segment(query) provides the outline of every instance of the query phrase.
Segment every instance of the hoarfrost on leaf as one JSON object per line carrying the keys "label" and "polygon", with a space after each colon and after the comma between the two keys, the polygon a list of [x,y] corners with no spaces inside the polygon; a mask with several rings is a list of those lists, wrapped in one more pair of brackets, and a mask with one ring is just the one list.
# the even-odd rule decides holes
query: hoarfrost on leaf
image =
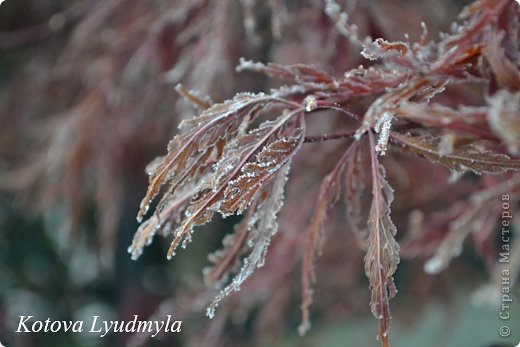
{"label": "hoarfrost on leaf", "polygon": [[277,215],[283,205],[284,193],[285,184],[287,180],[290,167],[290,159],[278,172],[273,180],[269,194],[265,200],[259,203],[254,213],[254,217],[250,221],[248,225],[248,232],[254,245],[248,256],[244,260],[241,268],[238,274],[233,278],[232,282],[223,289],[215,298],[207,309],[207,316],[211,318],[214,314],[215,310],[223,298],[234,291],[239,291],[240,287],[245,280],[253,273],[255,269],[263,266],[265,261],[265,256],[272,237],[275,235],[278,229]]}
{"label": "hoarfrost on leaf", "polygon": [[391,125],[391,123],[394,117],[390,112],[384,112],[376,122],[374,130],[375,129],[376,133],[380,134],[377,145],[376,144],[375,150],[381,154],[379,155],[385,155],[387,148]]}

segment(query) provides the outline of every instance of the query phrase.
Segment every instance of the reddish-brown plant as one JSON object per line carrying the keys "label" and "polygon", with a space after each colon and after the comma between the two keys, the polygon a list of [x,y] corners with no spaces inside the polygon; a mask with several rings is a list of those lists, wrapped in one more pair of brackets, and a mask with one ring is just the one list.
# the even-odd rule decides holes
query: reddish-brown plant
{"label": "reddish-brown plant", "polygon": [[[287,320],[294,281],[302,286],[302,335],[310,326],[311,316],[329,318],[362,311],[369,305],[380,325],[379,335],[383,345],[389,345],[390,310],[388,301],[395,295],[394,275],[400,288],[408,289],[399,276],[398,261],[415,258],[412,264],[424,265],[425,275],[418,270],[412,282],[427,279],[438,288],[437,277],[427,275],[447,270],[469,240],[491,274],[488,296],[496,292],[501,280],[496,240],[501,198],[507,197],[513,214],[519,215],[520,94],[519,7],[513,0],[478,0],[465,8],[449,33],[441,33],[459,2],[360,1],[308,0],[303,1],[207,0],[154,1],[23,1],[2,3],[0,47],[14,73],[1,80],[0,187],[37,206],[45,217],[46,229],[60,247],[80,249],[91,232],[97,239],[88,244],[109,268],[125,257],[113,257],[118,242],[127,245],[133,210],[144,186],[143,168],[175,133],[165,156],[155,160],[146,168],[151,180],[138,217],[143,220],[129,249],[135,260],[156,234],[173,238],[168,257],[190,242],[193,229],[219,215],[243,214],[242,219],[222,241],[222,249],[210,255],[204,278],[210,290],[197,297],[195,289],[159,305],[157,312],[174,311],[183,317],[202,310],[200,302],[207,302],[209,316],[222,305],[203,338],[207,345],[233,334],[223,328],[234,310],[259,308],[254,323],[255,339],[280,332]],[[122,297],[120,311],[129,311],[140,295],[124,284],[118,288]],[[44,14],[35,26],[25,7],[28,2]],[[181,121],[192,109],[175,95],[174,89],[196,108],[199,116]],[[358,290],[359,273],[365,270],[370,291]],[[25,20],[3,21],[11,12],[9,5]],[[59,230],[67,229],[76,242],[64,242]],[[418,39],[397,41],[406,28]],[[221,300],[241,287],[246,293]],[[182,337],[199,346],[198,335]],[[512,249],[520,249],[520,238],[513,238]],[[520,264],[518,258],[511,258],[513,272]],[[182,121],[180,132],[173,125]]]}
{"label": "reddish-brown plant", "polygon": [[[520,143],[518,135],[520,82],[518,39],[519,11],[516,3],[505,0],[480,0],[466,7],[461,16],[465,23],[454,25],[451,33],[442,33],[438,41],[427,41],[426,24],[419,42],[358,38],[357,27],[348,23],[348,18],[334,1],[325,1],[325,11],[341,34],[348,36],[353,44],[363,46],[362,54],[371,65],[350,70],[337,78],[313,66],[304,64],[286,65],[257,63],[242,59],[237,69],[260,72],[290,83],[266,93],[242,93],[227,101],[211,104],[179,85],[178,91],[202,111],[198,116],[181,122],[180,133],[168,144],[168,153],[149,166],[150,183],[138,216],[139,221],[145,216],[152,201],[158,194],[162,194],[153,214],[141,225],[129,250],[136,259],[156,233],[171,234],[173,238],[168,254],[169,259],[175,254],[179,245],[184,248],[190,242],[193,229],[210,221],[215,213],[227,216],[246,213],[243,220],[223,242],[224,248],[211,257],[214,267],[206,271],[207,283],[221,288],[221,292],[208,307],[208,316],[212,317],[220,300],[240,287],[255,269],[263,266],[267,250],[278,229],[277,217],[284,202],[284,188],[289,174],[299,176],[299,162],[295,171],[291,164],[304,144],[345,138],[349,143],[334,168],[323,180],[307,230],[302,272],[303,316],[300,333],[304,333],[310,327],[311,284],[315,279],[314,260],[322,245],[329,212],[343,195],[347,209],[348,225],[365,253],[365,271],[370,283],[372,312],[379,321],[379,337],[383,346],[389,346],[390,312],[389,301],[396,293],[393,277],[400,259],[396,228],[390,215],[394,192],[387,180],[382,156],[388,153],[409,152],[451,169],[454,179],[467,171],[481,176],[487,186],[468,201],[449,211],[450,216],[439,223],[449,229],[443,234],[430,231],[427,220],[422,231],[404,243],[404,254],[412,254],[415,247],[430,247],[435,254],[426,264],[427,272],[439,272],[460,252],[462,243],[471,232],[482,240],[488,239],[499,213],[492,205],[498,196],[509,193],[516,201],[520,188],[518,181],[519,160],[509,157],[517,154]],[[346,118],[344,132],[309,135],[306,117],[327,110],[338,112]],[[443,92],[453,86],[470,89],[472,83],[484,86],[479,97],[486,100],[484,104],[453,105],[443,100]],[[503,183],[486,175],[501,175],[509,181]],[[252,22],[246,22],[249,35],[253,35],[255,28]],[[371,190],[363,189],[371,183]]]}

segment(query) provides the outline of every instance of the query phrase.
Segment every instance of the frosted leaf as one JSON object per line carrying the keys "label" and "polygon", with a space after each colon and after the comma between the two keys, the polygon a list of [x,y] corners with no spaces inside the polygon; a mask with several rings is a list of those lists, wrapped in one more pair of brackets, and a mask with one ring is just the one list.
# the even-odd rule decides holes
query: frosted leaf
{"label": "frosted leaf", "polygon": [[235,225],[233,234],[226,235],[222,241],[223,248],[216,251],[208,256],[208,259],[214,266],[207,269],[206,273],[204,275],[204,281],[207,286],[220,288],[222,284],[226,283],[230,274],[235,272],[238,268],[240,260],[240,257],[245,251],[244,243],[247,237],[249,221],[255,209],[257,201],[255,201],[253,206],[239,224]]}
{"label": "frosted leaf", "polygon": [[398,41],[394,42],[389,42],[381,38],[378,38],[372,42],[368,42],[363,45],[363,50],[361,53],[363,57],[372,61],[381,58],[398,55],[402,56],[408,54],[411,50],[407,43]]}
{"label": "frosted leaf", "polygon": [[[219,164],[217,163],[213,178],[199,188],[187,209],[188,216],[177,229],[173,240],[168,251],[168,259],[172,258],[171,254],[191,233],[195,226],[208,223],[211,219],[214,212],[219,212],[224,218],[234,214],[241,214],[253,202],[256,192],[271,180],[279,169],[299,148],[303,141],[303,130],[300,126],[292,129],[293,137],[275,139],[282,134],[287,122],[300,113],[300,109],[290,112],[285,112],[275,120],[262,123],[255,129],[235,139],[231,145],[225,147]],[[297,121],[303,127],[303,121],[300,117]],[[239,160],[229,159],[236,156]],[[267,163],[263,166],[259,164]]]}
{"label": "frosted leaf", "polygon": [[165,234],[164,230],[170,231],[172,223],[178,223],[182,212],[188,204],[191,193],[192,193],[193,185],[189,185],[188,187],[166,203],[162,210],[153,215],[140,225],[134,236],[132,243],[128,248],[128,251],[131,255],[132,260],[137,260],[142,254],[144,247],[150,245],[154,237],[158,231],[163,230],[163,234]]}
{"label": "frosted leaf", "polygon": [[312,89],[316,90],[325,89],[331,84],[338,85],[334,79],[325,72],[311,65],[305,64],[284,65],[273,63],[265,64],[246,60],[242,58],[239,65],[236,67],[237,71],[248,70],[261,72],[271,76],[283,78],[296,84],[288,87],[287,86],[270,91],[273,97],[285,97],[294,94],[305,94]]}
{"label": "frosted leaf", "polygon": [[302,134],[300,131],[296,136],[289,138],[282,138],[275,141],[266,146],[256,155],[255,160],[249,162],[242,166],[239,177],[230,181],[224,192],[224,198],[218,209],[223,214],[236,213],[234,212],[242,213],[248,206],[256,192],[280,169],[300,146],[303,138]]}
{"label": "frosted leaf", "polygon": [[243,126],[244,121],[249,123],[252,119],[251,114],[256,113],[257,108],[273,101],[264,94],[257,94],[243,93],[237,95],[232,99],[212,106],[206,109],[197,117],[185,120],[180,125],[182,132],[173,138],[168,145],[168,153],[161,161],[154,164],[150,171],[149,185],[147,193],[141,203],[138,219],[142,219],[146,212],[146,208],[158,193],[162,186],[168,184],[168,188],[158,205],[159,210],[177,189],[196,176],[205,165],[215,150],[217,157],[221,151],[225,142],[235,137]]}
{"label": "frosted leaf", "polygon": [[[384,167],[380,164],[374,151],[371,149],[372,175],[372,195],[373,197],[367,224],[369,232],[367,242],[367,252],[365,256],[365,271],[370,283],[371,295],[370,305],[373,315],[379,319],[379,336],[383,342],[386,340],[385,335],[389,330],[391,321],[389,305],[389,300],[396,295],[395,285],[392,277],[397,268],[399,261],[399,246],[394,237],[397,230],[390,217],[390,207],[394,197],[393,190],[385,179],[385,172]],[[373,136],[369,132],[370,145],[374,146]]]}
{"label": "frosted leaf", "polygon": [[259,204],[255,212],[255,218],[251,219],[248,225],[249,235],[254,241],[254,245],[248,256],[244,259],[243,264],[239,272],[234,278],[231,283],[222,290],[215,298],[207,309],[207,316],[210,317],[214,316],[214,312],[220,301],[234,291],[238,291],[243,282],[253,273],[256,268],[263,266],[265,259],[265,255],[272,238],[278,230],[277,215],[283,205],[284,195],[284,189],[287,179],[290,167],[290,159],[278,172],[273,180],[271,189],[267,198]]}
{"label": "frosted leaf", "polygon": [[453,147],[452,151],[448,153],[439,150],[440,139],[429,136],[416,136],[400,134],[392,132],[392,139],[414,152],[435,162],[443,165],[456,172],[472,171],[477,174],[487,173],[490,174],[500,174],[510,170],[516,171],[520,170],[520,160],[512,159],[507,155],[499,153],[495,153],[488,149],[489,143],[478,141]]}

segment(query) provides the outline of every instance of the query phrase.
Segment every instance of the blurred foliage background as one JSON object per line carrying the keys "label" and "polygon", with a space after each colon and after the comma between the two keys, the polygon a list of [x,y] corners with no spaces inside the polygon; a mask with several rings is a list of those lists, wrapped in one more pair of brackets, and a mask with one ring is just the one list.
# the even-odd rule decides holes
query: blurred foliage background
{"label": "blurred foliage background", "polygon": [[[131,261],[127,249],[138,226],[135,216],[147,185],[145,166],[158,155],[162,155],[180,120],[196,112],[173,91],[178,82],[220,102],[237,92],[266,90],[277,83],[251,73],[236,74],[234,68],[239,58],[282,63],[313,63],[337,75],[364,62],[357,48],[335,31],[333,23],[324,15],[322,1],[151,0],[116,0],[64,1],[6,0],[0,7],[0,342],[9,347],[58,346],[375,346],[376,322],[369,313],[367,283],[362,267],[362,254],[340,230],[331,230],[330,242],[317,264],[319,270],[312,329],[304,339],[297,336],[300,310],[299,273],[285,272],[280,278],[268,279],[273,267],[294,255],[277,252],[241,292],[226,299],[212,322],[204,316],[208,294],[203,287],[201,269],[207,265],[206,255],[217,248],[236,220],[217,220],[196,235],[189,252],[182,252],[171,263],[164,258],[169,240],[157,239],[138,261]],[[513,334],[507,341],[498,337],[498,308],[473,306],[471,298],[475,290],[489,281],[483,261],[468,248],[449,270],[435,276],[423,274],[423,260],[403,260],[395,278],[401,293],[392,302],[394,322],[392,333],[394,346],[512,346],[520,340],[520,314],[513,310]],[[400,40],[405,32],[416,38],[421,34],[420,21],[427,22],[432,40],[438,31],[447,30],[467,1],[371,1],[340,2],[363,34]],[[88,320],[95,314],[107,319],[129,320],[136,314],[142,319],[169,314],[183,322],[182,333],[149,338],[141,335],[113,334],[101,339],[93,334],[14,334],[20,314],[59,320]],[[321,156],[309,164],[321,178],[329,162]],[[333,129],[335,125],[315,122],[316,129]],[[406,210],[397,208],[397,224]],[[449,186],[424,188],[451,191]],[[288,207],[288,213],[296,213],[298,206]],[[432,169],[432,177],[446,173]],[[290,232],[285,238],[291,240],[298,235]],[[325,143],[319,153],[330,150]]]}

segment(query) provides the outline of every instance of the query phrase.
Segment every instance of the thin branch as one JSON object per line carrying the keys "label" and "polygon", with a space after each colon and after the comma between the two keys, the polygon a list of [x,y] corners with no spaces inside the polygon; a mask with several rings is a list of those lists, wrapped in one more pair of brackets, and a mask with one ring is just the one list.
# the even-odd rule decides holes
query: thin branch
{"label": "thin branch", "polygon": [[352,131],[353,132],[344,132],[338,133],[328,134],[313,136],[306,136],[304,139],[304,143],[310,143],[327,141],[353,137],[353,135],[356,133]]}

